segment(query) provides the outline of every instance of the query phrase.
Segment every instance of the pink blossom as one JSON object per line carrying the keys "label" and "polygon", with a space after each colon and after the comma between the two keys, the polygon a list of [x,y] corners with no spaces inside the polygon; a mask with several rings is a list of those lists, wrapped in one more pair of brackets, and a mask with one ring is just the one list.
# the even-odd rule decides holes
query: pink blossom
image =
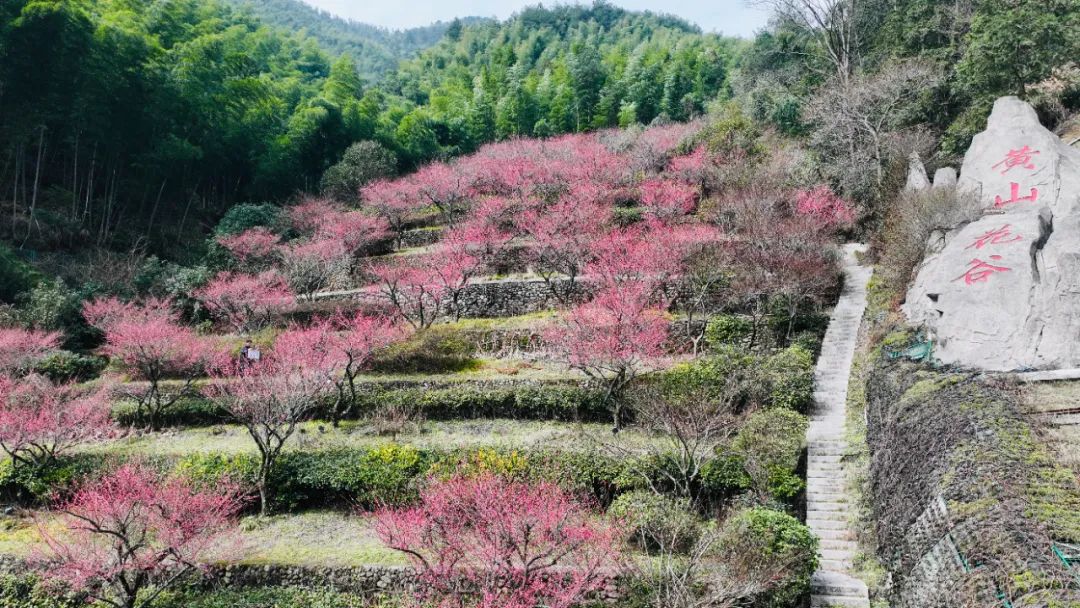
{"label": "pink blossom", "polygon": [[370,272],[378,281],[380,291],[389,303],[397,312],[400,318],[416,329],[429,328],[442,314],[444,308],[449,309],[449,313],[456,318],[460,315],[460,298],[480,266],[478,259],[466,253],[457,252],[453,255],[430,255],[401,257],[371,266]]}
{"label": "pink blossom", "polygon": [[[132,396],[136,401],[140,416],[145,415],[147,423],[153,428],[158,427],[160,415],[180,398],[188,393],[192,382],[200,375],[210,354],[205,341],[195,335],[193,330],[179,323],[178,314],[172,309],[170,300],[150,299],[141,303],[122,303],[114,298],[84,303],[84,313],[89,323],[105,331],[105,343],[101,351],[119,364],[135,383],[129,386]],[[166,379],[177,379],[183,381],[178,385],[165,385]]]}
{"label": "pink blossom", "polygon": [[257,483],[262,514],[268,514],[270,507],[268,478],[287,442],[295,432],[298,424],[306,418],[318,407],[320,400],[333,389],[328,374],[330,340],[318,335],[319,341],[312,341],[312,336],[293,336],[293,345],[302,343],[305,347],[290,351],[290,344],[278,345],[256,362],[224,356],[211,368],[212,382],[204,388],[204,394],[246,428],[261,456]]}
{"label": "pink blossom", "polygon": [[255,227],[234,235],[218,237],[217,242],[228,250],[241,262],[262,262],[271,258],[280,239],[278,235],[263,227]]}
{"label": "pink blossom", "polygon": [[537,273],[541,275],[558,301],[565,305],[572,301],[577,291],[577,279],[592,257],[592,244],[599,239],[610,222],[611,212],[609,207],[569,195],[561,198],[554,204],[546,208],[532,208],[524,212],[517,220],[518,228],[529,237],[533,244],[531,251],[531,260]]}
{"label": "pink blossom", "polygon": [[313,198],[306,198],[298,204],[287,209],[286,213],[293,227],[302,233],[309,234],[316,232],[325,222],[327,217],[341,212],[342,208],[337,204],[327,199]]}
{"label": "pink blossom", "polygon": [[270,324],[275,317],[286,313],[295,307],[295,298],[282,277],[272,270],[255,275],[222,272],[193,294],[209,311],[215,320],[237,333],[256,331]]}
{"label": "pink blossom", "polygon": [[332,214],[325,218],[315,233],[315,240],[326,240],[340,242],[348,253],[355,253],[373,244],[386,238],[389,234],[389,225],[385,219],[369,216],[359,212],[343,212]]}
{"label": "pink blossom", "polygon": [[446,606],[460,606],[459,585],[463,583],[479,590],[479,606],[487,608],[569,608],[582,602],[619,574],[622,566],[615,529],[597,520],[573,497],[553,483],[513,481],[490,475],[476,478],[458,478],[434,482],[422,491],[420,505],[400,510],[384,509],[378,512],[376,530],[382,542],[408,556],[425,584],[418,599]]}
{"label": "pink blossom", "polygon": [[664,221],[671,221],[694,212],[698,195],[698,188],[674,181],[659,179],[650,179],[641,184],[641,200],[646,213]]}
{"label": "pink blossom", "polygon": [[669,323],[662,309],[652,304],[654,289],[647,281],[634,280],[608,286],[600,291],[593,300],[574,309],[564,315],[562,323],[547,332],[546,341],[570,365],[606,387],[606,404],[612,409],[616,431],[621,427],[621,396],[623,391],[637,376],[655,366],[664,353],[664,343],[667,338]]}
{"label": "pink blossom", "polygon": [[70,383],[56,385],[43,376],[32,375],[20,381],[14,381],[0,376],[0,446],[17,462],[38,466],[50,462],[56,457],[76,445],[107,436],[112,429],[110,417],[110,387],[106,385],[89,388]]}
{"label": "pink blossom", "polygon": [[56,506],[65,529],[58,533],[43,523],[38,527],[48,549],[35,560],[46,579],[87,594],[91,598],[119,606],[134,606],[136,598],[154,581],[157,587],[144,601],[150,601],[187,571],[202,567],[211,550],[220,547],[242,505],[236,486],[226,481],[217,483],[213,490],[199,490],[187,479],[179,477],[165,479],[146,466],[137,463],[124,465],[102,478],[86,481],[69,497]]}
{"label": "pink blossom", "polygon": [[833,193],[827,185],[819,185],[810,190],[801,190],[796,193],[796,209],[798,213],[815,219],[825,227],[836,229],[852,226],[855,216],[854,210],[849,203]]}
{"label": "pink blossom", "polygon": [[0,374],[20,372],[29,368],[38,360],[49,352],[59,348],[60,336],[59,332],[49,332],[30,329],[14,328],[0,328]]}
{"label": "pink blossom", "polygon": [[416,184],[406,179],[393,180],[377,180],[364,187],[361,191],[361,197],[364,205],[374,211],[376,215],[385,220],[392,231],[400,238],[406,227],[409,217],[426,205],[421,197]]}

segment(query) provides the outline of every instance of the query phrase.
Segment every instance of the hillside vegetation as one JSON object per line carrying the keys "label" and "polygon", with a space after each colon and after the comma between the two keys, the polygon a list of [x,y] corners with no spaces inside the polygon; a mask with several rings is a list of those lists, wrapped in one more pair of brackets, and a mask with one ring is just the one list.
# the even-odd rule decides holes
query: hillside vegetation
{"label": "hillside vegetation", "polygon": [[400,30],[392,30],[338,17],[298,0],[227,0],[228,4],[251,12],[268,25],[287,31],[296,32],[302,30],[317,40],[321,48],[333,56],[347,54],[353,59],[362,78],[370,83],[397,69],[398,63],[437,43],[451,27],[458,28],[463,24],[476,23],[484,19],[476,17],[466,17],[450,22],[437,22],[431,25]]}

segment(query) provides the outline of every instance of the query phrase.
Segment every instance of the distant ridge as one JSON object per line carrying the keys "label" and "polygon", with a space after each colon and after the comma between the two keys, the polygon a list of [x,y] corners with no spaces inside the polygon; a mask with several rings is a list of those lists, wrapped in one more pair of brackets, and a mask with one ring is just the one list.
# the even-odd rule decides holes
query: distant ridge
{"label": "distant ridge", "polygon": [[[318,42],[323,49],[334,55],[348,54],[355,60],[360,74],[370,80],[379,80],[383,75],[396,69],[400,60],[407,59],[436,44],[445,34],[452,23],[439,21],[427,26],[396,30],[342,18],[298,0],[222,0],[227,4],[247,11],[269,25],[293,32],[304,31]],[[458,20],[465,25],[489,21],[480,17],[464,17]]]}

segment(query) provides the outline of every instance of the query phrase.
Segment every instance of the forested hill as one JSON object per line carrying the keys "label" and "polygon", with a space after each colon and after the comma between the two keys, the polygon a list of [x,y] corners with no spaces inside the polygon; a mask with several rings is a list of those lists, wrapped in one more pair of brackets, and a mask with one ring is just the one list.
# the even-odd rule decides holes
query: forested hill
{"label": "forested hill", "polygon": [[429,160],[466,153],[491,140],[518,135],[545,135],[654,120],[659,116],[680,120],[701,113],[707,100],[726,93],[732,43],[673,18],[625,11],[600,2],[589,8],[529,9],[507,22],[455,23],[440,41],[382,84],[364,82],[349,54],[334,58],[312,35],[269,26],[254,13],[212,0],[14,0],[0,3],[0,194],[6,216],[0,234],[20,247],[44,250],[90,244],[125,249],[139,243],[183,243],[183,231],[202,230],[238,201],[284,201],[301,191],[316,191],[323,175],[355,141],[376,141],[390,152],[390,170],[409,170]]}
{"label": "forested hill", "polygon": [[564,6],[553,9],[527,8],[503,24],[481,23],[450,31],[444,39],[412,61],[405,63],[387,85],[396,93],[419,104],[429,104],[429,116],[453,127],[465,129],[472,141],[517,135],[543,135],[591,128],[647,123],[659,117],[681,121],[702,112],[707,101],[724,92],[737,40],[702,34],[698,28],[676,17],[626,11],[599,1],[591,6]]}
{"label": "forested hill", "polygon": [[[369,81],[376,81],[384,75],[395,70],[400,60],[413,57],[419,52],[436,44],[453,24],[452,22],[437,22],[430,25],[402,30],[392,30],[364,23],[341,18],[297,0],[224,0],[229,4],[250,12],[266,23],[293,32],[303,31],[317,40],[322,48],[333,55],[347,54],[353,58],[362,77]],[[484,19],[473,17],[462,17],[458,23],[475,23]]]}

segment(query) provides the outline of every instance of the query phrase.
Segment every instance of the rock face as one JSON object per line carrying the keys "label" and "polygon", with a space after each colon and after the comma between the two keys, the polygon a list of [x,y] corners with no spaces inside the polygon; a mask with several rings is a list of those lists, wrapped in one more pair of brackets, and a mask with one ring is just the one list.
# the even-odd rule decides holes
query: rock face
{"label": "rock face", "polygon": [[934,242],[907,295],[904,311],[912,322],[927,326],[934,340],[935,356],[944,363],[991,371],[1080,367],[1080,151],[1069,147],[1040,123],[1032,107],[1013,96],[996,101],[986,130],[975,137],[965,157],[957,185],[959,191],[976,196],[985,212],[980,219],[954,228]]}
{"label": "rock face", "polygon": [[904,190],[907,192],[918,192],[928,189],[931,185],[924,166],[918,153],[913,152],[909,157],[909,167],[908,174]]}

